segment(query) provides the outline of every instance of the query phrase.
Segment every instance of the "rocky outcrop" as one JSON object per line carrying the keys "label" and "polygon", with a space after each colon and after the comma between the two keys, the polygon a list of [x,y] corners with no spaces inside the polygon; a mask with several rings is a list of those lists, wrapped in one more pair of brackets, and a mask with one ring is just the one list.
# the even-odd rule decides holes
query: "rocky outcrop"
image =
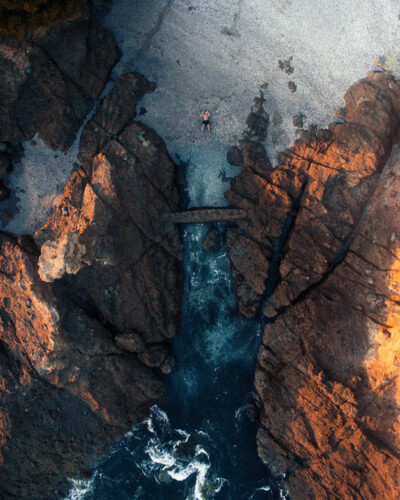
{"label": "rocky outcrop", "polygon": [[0,142],[21,141],[30,140],[37,132],[47,145],[55,149],[66,151],[72,143],[84,119],[92,108],[109,78],[110,72],[119,57],[119,51],[111,35],[100,27],[90,12],[88,6],[84,5],[74,19],[48,28],[43,28],[32,34],[20,39],[0,38],[0,99],[2,108],[0,115]]}
{"label": "rocky outcrop", "polygon": [[[139,101],[143,96],[145,92],[153,92],[155,89],[155,84],[149,81],[141,75],[132,73],[124,75],[120,78],[118,83],[103,100],[102,105],[97,111],[94,116],[89,122],[83,131],[80,143],[79,160],[84,163],[88,161],[98,152],[117,134],[122,130],[121,125],[125,126],[136,117],[136,107]],[[125,102],[125,106],[121,107],[121,102]]]}
{"label": "rocky outcrop", "polygon": [[397,144],[400,118],[400,83],[386,74],[376,73],[353,85],[345,95],[346,107],[337,112],[338,121],[325,130],[311,130],[280,156],[280,166],[271,170],[264,154],[254,154],[259,145],[247,141],[236,154],[245,168],[227,195],[234,206],[247,210],[249,219],[237,222],[228,232],[227,237],[241,311],[249,317],[260,311],[267,319],[258,359],[255,383],[261,406],[260,424],[257,438],[260,457],[278,473],[283,474],[292,499],[323,498],[396,499],[400,492],[400,386],[399,341],[400,337],[399,240],[400,149]]}
{"label": "rocky outcrop", "polygon": [[[100,26],[92,14],[86,2],[83,2],[69,21],[38,29],[22,38],[0,37],[0,176],[6,176],[12,169],[12,164],[18,162],[22,142],[31,139],[37,134],[49,147],[66,152],[73,142],[85,118],[89,114],[108,81],[112,69],[119,58],[119,50],[112,36]],[[1,186],[0,201],[7,199],[10,193],[0,178]],[[104,13],[107,2],[95,2],[100,11]],[[25,6],[27,11],[33,15],[34,11]]]}
{"label": "rocky outcrop", "polygon": [[26,237],[17,240],[0,233],[0,367],[1,373],[0,454],[0,489],[2,498],[57,498],[66,492],[66,478],[88,472],[98,454],[104,452],[110,443],[147,415],[149,407],[164,396],[164,386],[153,368],[169,373],[174,363],[168,341],[178,330],[181,274],[179,265],[180,251],[179,233],[167,216],[178,208],[178,191],[175,179],[175,167],[161,139],[148,127],[134,121],[136,100],[153,86],[137,74],[123,76],[101,104],[83,133],[80,155],[83,161],[71,177],[59,205],[45,225],[35,235],[34,240]]}
{"label": "rocky outcrop", "polygon": [[209,230],[203,240],[202,245],[205,251],[210,252],[218,252],[221,246],[221,239],[218,230],[219,229],[215,226],[211,226]]}

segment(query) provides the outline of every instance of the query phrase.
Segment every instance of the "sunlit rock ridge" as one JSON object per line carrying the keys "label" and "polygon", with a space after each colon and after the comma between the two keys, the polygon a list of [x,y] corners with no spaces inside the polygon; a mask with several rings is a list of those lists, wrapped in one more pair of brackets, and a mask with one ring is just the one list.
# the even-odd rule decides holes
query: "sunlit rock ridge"
{"label": "sunlit rock ridge", "polygon": [[267,320],[258,357],[255,384],[261,407],[260,425],[257,438],[260,457],[278,473],[284,474],[291,498],[398,498],[400,465],[400,310],[399,306],[400,168],[399,126],[400,122],[400,83],[385,73],[375,73],[350,87],[345,96],[345,107],[337,111],[342,122],[333,124],[328,129],[312,130],[280,156],[281,164],[274,170],[249,142],[240,153],[245,167],[227,195],[233,205],[247,210],[249,218],[227,232],[231,260],[242,312],[250,316],[260,309]]}

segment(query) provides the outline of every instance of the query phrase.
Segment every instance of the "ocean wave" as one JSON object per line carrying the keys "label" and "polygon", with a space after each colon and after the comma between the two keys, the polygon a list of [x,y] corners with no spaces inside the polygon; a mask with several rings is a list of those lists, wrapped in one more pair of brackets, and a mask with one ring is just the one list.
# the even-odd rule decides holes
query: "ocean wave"
{"label": "ocean wave", "polygon": [[221,489],[225,480],[221,478],[208,478],[211,465],[210,454],[205,447],[209,438],[205,432],[198,432],[190,434],[180,429],[172,429],[167,416],[158,406],[152,408],[150,417],[147,422],[147,427],[151,435],[145,448],[145,452],[150,460],[141,464],[141,468],[146,470],[146,476],[150,471],[157,482],[164,482],[169,478],[174,481],[182,482],[194,477],[194,484],[191,488],[186,500],[201,500],[212,499]]}

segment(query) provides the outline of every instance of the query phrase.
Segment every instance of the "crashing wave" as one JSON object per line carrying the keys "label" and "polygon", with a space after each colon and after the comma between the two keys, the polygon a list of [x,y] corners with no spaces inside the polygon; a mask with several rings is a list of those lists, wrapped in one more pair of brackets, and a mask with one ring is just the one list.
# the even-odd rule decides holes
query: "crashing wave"
{"label": "crashing wave", "polygon": [[151,462],[146,464],[147,471],[151,470],[156,482],[164,482],[167,477],[175,481],[183,482],[195,475],[194,486],[187,497],[187,500],[204,500],[213,498],[221,489],[225,480],[221,478],[215,478],[211,479],[207,477],[211,466],[210,456],[204,447],[204,441],[208,440],[207,434],[203,432],[198,432],[191,434],[179,429],[171,429],[167,414],[156,406],[152,408],[150,417],[147,422],[147,427],[151,435],[145,450]]}
{"label": "crashing wave", "polygon": [[65,500],[83,500],[87,494],[91,492],[94,478],[88,480],[76,479],[70,479],[71,485],[71,489]]}

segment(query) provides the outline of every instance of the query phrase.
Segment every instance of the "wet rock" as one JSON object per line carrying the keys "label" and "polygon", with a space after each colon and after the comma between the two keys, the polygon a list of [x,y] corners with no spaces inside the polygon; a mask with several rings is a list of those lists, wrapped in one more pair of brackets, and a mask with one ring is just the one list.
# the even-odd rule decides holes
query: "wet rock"
{"label": "wet rock", "polygon": [[188,463],[193,460],[196,454],[196,450],[197,444],[196,440],[193,436],[189,436],[185,441],[178,442],[173,451],[174,456],[178,459]]}
{"label": "wet rock", "polygon": [[[165,344],[158,344],[148,347],[142,352],[137,357],[146,365],[152,368],[155,367],[159,367],[163,366],[166,361],[171,355],[171,350],[169,346]],[[165,365],[165,369],[169,370],[168,369],[168,365],[170,362]]]}
{"label": "wet rock", "polygon": [[231,165],[238,166],[243,166],[242,152],[238,147],[234,146],[233,146],[229,148],[227,155],[227,160]]}
{"label": "wet rock", "polygon": [[165,374],[170,374],[175,366],[176,362],[175,357],[172,355],[171,355],[167,357],[161,365],[160,368],[161,372]]}
{"label": "wet rock", "polygon": [[302,128],[304,124],[304,121],[305,115],[301,112],[293,116],[293,126],[297,128]]}
{"label": "wet rock", "polygon": [[5,200],[9,198],[10,194],[10,193],[9,189],[5,186],[3,181],[4,180],[0,179],[0,202]]}
{"label": "wet rock", "polygon": [[260,418],[260,407],[256,404],[253,402],[249,402],[246,406],[246,415],[248,419],[252,422],[258,422]]}
{"label": "wet rock", "polygon": [[258,140],[263,141],[266,139],[269,122],[269,115],[264,109],[263,105],[265,100],[261,91],[260,93],[260,97],[256,97],[253,102],[253,104],[251,112],[248,116],[246,121],[248,129],[247,133],[250,138],[254,138]]}
{"label": "wet rock", "polygon": [[278,66],[281,70],[286,72],[288,74],[292,74],[294,71],[294,69],[291,63],[293,59],[293,56],[290,56],[288,59],[284,60],[279,60],[278,62]]}
{"label": "wet rock", "polygon": [[297,88],[297,86],[294,81],[289,81],[288,86],[289,89],[292,93],[296,92]]}
{"label": "wet rock", "polygon": [[[248,315],[261,308],[272,321],[266,322],[254,384],[260,401],[260,423],[257,438],[259,454],[274,471],[284,474],[291,498],[397,498],[400,487],[400,443],[398,432],[400,386],[397,381],[400,369],[397,359],[400,321],[397,250],[397,235],[400,231],[399,224],[400,149],[392,146],[398,133],[400,110],[400,83],[381,72],[354,84],[345,95],[346,107],[345,122],[331,124],[328,130],[310,129],[289,149],[282,154],[278,168],[256,173],[250,164],[237,178],[227,195],[233,206],[246,209],[251,216],[228,229],[227,239],[241,312]],[[338,110],[338,118],[343,117],[344,110]],[[251,306],[257,298],[257,308]]]}
{"label": "wet rock", "polygon": [[219,234],[217,229],[211,227],[207,233],[203,241],[202,245],[204,249],[208,252],[215,252],[219,250],[221,245],[220,238]]}
{"label": "wet rock", "polygon": [[250,169],[259,174],[264,175],[271,169],[271,163],[268,157],[264,147],[260,142],[254,141],[245,140],[241,142],[242,150],[242,160],[244,168]]}
{"label": "wet rock", "polygon": [[239,143],[240,147],[234,146],[230,147],[227,154],[227,161],[233,165],[252,169],[255,172],[264,175],[272,167],[264,147],[260,141],[265,141],[269,123],[269,115],[264,109],[265,98],[261,90],[260,95],[254,99],[250,114],[248,116],[247,121],[248,129],[243,133],[243,138]]}

